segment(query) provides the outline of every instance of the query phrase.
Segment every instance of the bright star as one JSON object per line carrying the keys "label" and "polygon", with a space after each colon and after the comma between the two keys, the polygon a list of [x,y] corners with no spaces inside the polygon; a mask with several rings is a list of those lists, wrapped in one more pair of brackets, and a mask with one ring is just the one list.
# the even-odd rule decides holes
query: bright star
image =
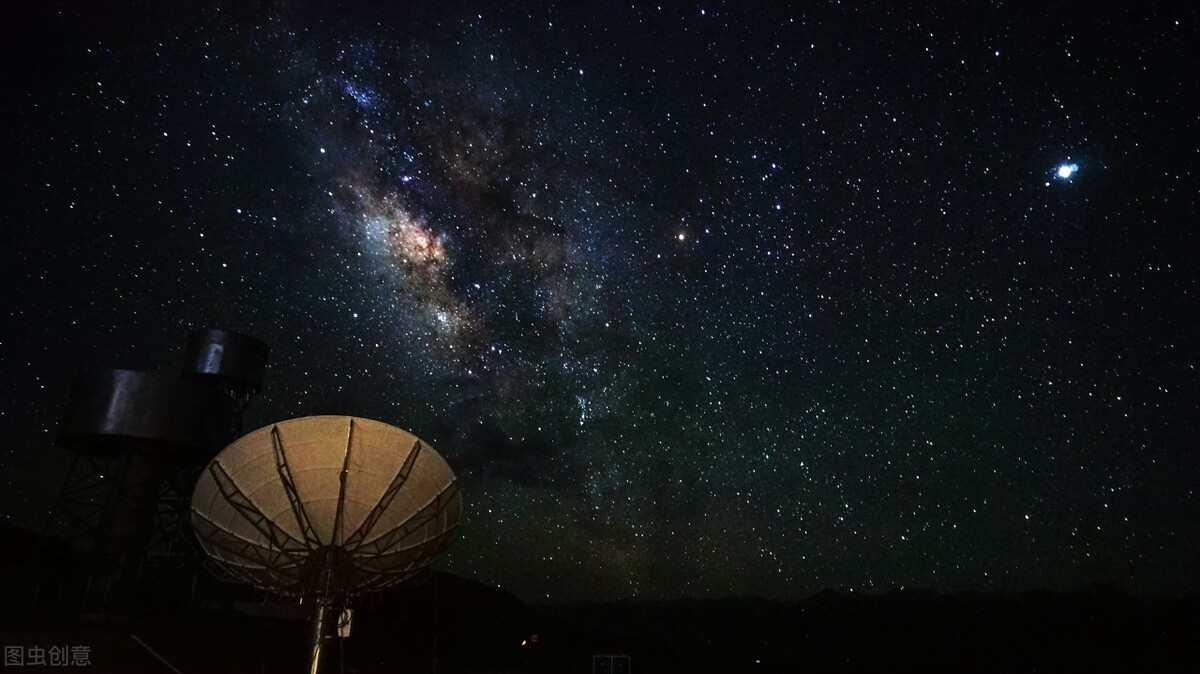
{"label": "bright star", "polygon": [[1061,179],[1069,179],[1078,169],[1078,165],[1073,163],[1071,164],[1063,164],[1058,167],[1056,173],[1057,177]]}

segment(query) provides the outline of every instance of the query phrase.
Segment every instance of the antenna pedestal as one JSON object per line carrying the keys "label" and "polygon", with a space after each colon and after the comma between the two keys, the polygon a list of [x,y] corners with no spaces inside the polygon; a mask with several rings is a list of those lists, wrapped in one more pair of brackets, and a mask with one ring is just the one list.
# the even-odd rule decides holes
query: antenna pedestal
{"label": "antenna pedestal", "polygon": [[309,674],[318,674],[321,657],[324,647],[325,635],[327,631],[327,624],[331,606],[331,601],[323,597],[316,600],[316,605],[312,620],[312,630],[310,640],[310,659]]}

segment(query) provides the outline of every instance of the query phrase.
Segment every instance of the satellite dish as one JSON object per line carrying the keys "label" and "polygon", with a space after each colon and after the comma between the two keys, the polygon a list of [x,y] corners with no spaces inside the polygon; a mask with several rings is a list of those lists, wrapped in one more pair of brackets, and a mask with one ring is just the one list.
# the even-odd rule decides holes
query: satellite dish
{"label": "satellite dish", "polygon": [[229,445],[210,462],[198,481],[191,502],[192,525],[204,550],[217,565],[235,579],[267,591],[316,601],[311,671],[316,672],[327,609],[344,605],[351,596],[392,586],[419,572],[456,537],[462,501],[451,468],[431,447],[408,432],[381,422],[346,416],[311,416],[280,422],[249,433]]}

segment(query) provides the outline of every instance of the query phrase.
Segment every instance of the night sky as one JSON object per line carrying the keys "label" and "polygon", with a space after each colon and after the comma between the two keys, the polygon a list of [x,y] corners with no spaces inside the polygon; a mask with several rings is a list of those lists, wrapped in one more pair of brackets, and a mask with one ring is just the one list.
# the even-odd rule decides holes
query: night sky
{"label": "night sky", "polygon": [[187,334],[199,326],[243,331],[272,345],[266,390],[250,407],[246,429],[307,414],[356,414],[407,428],[434,445],[460,474],[466,510],[461,537],[437,566],[537,601],[749,595],[796,599],[824,589],[1065,590],[1100,581],[1147,593],[1200,592],[1200,386],[1197,74],[1200,70],[1200,12],[1185,3],[1113,9],[1069,2],[1054,10],[999,2],[897,9],[891,2],[674,4],[518,3],[511,10],[445,1],[412,7],[276,2],[161,10],[158,3],[4,3],[0,27],[4,53],[0,393],[0,510],[10,523],[39,528],[68,462],[53,442],[72,375],[88,366],[178,371]]}

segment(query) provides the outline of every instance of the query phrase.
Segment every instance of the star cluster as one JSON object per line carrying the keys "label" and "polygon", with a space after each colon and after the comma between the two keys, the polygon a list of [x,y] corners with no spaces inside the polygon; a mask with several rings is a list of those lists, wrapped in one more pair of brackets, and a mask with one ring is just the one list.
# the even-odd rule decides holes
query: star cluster
{"label": "star cluster", "polygon": [[7,332],[2,339],[5,512],[14,522],[39,525],[65,460],[51,445],[64,394],[76,367],[174,368],[172,348],[195,325],[235,329],[264,338],[274,349],[266,392],[250,406],[249,426],[311,413],[357,414],[408,428],[437,447],[461,475],[467,511],[462,538],[441,562],[450,571],[504,586],[531,600],[748,594],[793,598],[822,590],[1069,588],[1104,581],[1147,592],[1198,591],[1197,394],[1196,154],[1178,142],[1196,131],[1185,101],[1196,66],[1196,12],[1139,9],[1033,15],[1018,7],[896,9],[887,2],[796,8],[726,3],[686,10],[639,3],[603,10],[549,3],[502,9],[443,3],[386,9],[363,4],[334,15],[287,1],[252,11],[239,5],[141,15],[95,7],[14,10],[4,30],[38,38],[10,41],[9,161],[20,173],[5,185]]}

